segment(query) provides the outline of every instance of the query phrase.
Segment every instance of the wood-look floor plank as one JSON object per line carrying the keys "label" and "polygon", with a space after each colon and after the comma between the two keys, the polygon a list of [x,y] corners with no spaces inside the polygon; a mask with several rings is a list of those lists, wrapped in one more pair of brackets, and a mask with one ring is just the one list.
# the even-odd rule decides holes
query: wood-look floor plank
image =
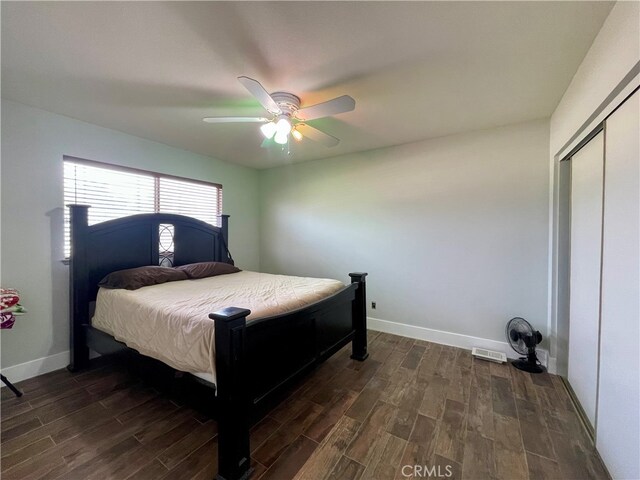
{"label": "wood-look floor plank", "polygon": [[363,474],[363,478],[374,480],[381,480],[394,479],[399,469],[402,458],[407,442],[404,440],[387,433],[383,433],[375,448],[370,460]]}
{"label": "wood-look floor plank", "polygon": [[536,393],[545,423],[548,429],[553,432],[558,432],[569,433],[576,438],[586,447],[592,443],[581,421],[572,405],[568,406],[563,400],[558,392],[554,389],[540,386],[536,386]]}
{"label": "wood-look floor plank", "polygon": [[[5,423],[6,429],[0,435],[0,441],[4,443],[19,437],[39,428],[43,425],[38,417],[31,417],[31,411],[29,411],[27,417],[23,417],[20,415],[7,420],[6,425]],[[12,425],[12,421],[19,422]]]}
{"label": "wood-look floor plank", "polygon": [[437,344],[430,344],[424,354],[420,364],[418,368],[418,378],[428,378],[435,374],[437,367],[439,358],[442,352],[442,346]]}
{"label": "wood-look floor plank", "polygon": [[491,375],[490,364],[494,362],[491,362],[476,358],[473,358],[472,363],[472,373],[476,378],[477,376],[490,377]]}
{"label": "wood-look floor plank", "polygon": [[344,415],[341,420],[321,444],[314,452],[305,464],[295,476],[295,480],[320,480],[327,476],[332,470],[344,453],[347,447],[353,439],[361,425],[359,422]]}
{"label": "wood-look floor plank", "polygon": [[419,413],[438,420],[442,415],[444,409],[444,405],[449,385],[449,380],[438,375],[431,375],[431,376],[424,378],[426,384],[424,396],[420,407],[419,408]]}
{"label": "wood-look floor plank", "polygon": [[469,397],[469,401],[467,419],[467,430],[476,432],[487,438],[494,439],[494,424],[491,385],[490,376],[480,375],[474,375],[472,379]]}
{"label": "wood-look floor plank", "polygon": [[348,384],[346,385],[350,389],[356,392],[361,392],[367,384],[379,369],[381,365],[381,363],[375,360],[369,359],[367,361],[361,362],[361,366],[353,377],[347,377]]}
{"label": "wood-look floor plank", "polygon": [[133,437],[128,437],[97,455],[90,461],[79,465],[64,474],[65,480],[93,480],[107,478],[125,478],[138,469],[134,461],[140,461],[143,465],[152,459],[145,455],[141,450],[141,444]]}
{"label": "wood-look floor plank", "polygon": [[494,443],[493,440],[486,438],[476,432],[470,431],[467,434],[464,444],[464,450],[462,466],[462,479],[475,479],[482,478],[491,479],[495,477]]}
{"label": "wood-look floor plank", "polygon": [[556,397],[559,401],[559,408],[562,408],[563,410],[572,411],[574,410],[574,406],[566,386],[561,376],[555,375],[551,375],[551,379],[554,386]]}
{"label": "wood-look floor plank", "polygon": [[555,461],[527,452],[526,455],[528,471],[528,478],[532,480],[557,480],[563,478],[563,475],[558,465]]}
{"label": "wood-look floor plank", "polygon": [[532,379],[532,374],[525,372],[514,367],[511,367],[510,371],[514,394],[517,399],[525,400],[536,404],[538,400],[536,394],[535,385]]}
{"label": "wood-look floor plank", "polygon": [[517,409],[518,417],[521,421],[525,421],[531,423],[537,423],[541,425],[546,425],[542,411],[541,407],[536,403],[525,400],[516,397],[516,405]]}
{"label": "wood-look floor plank", "polygon": [[346,456],[366,466],[370,459],[377,441],[379,442],[383,432],[385,432],[395,412],[395,407],[379,400],[353,439],[346,451]]}
{"label": "wood-look floor plank", "polygon": [[363,475],[365,467],[357,462],[342,455],[327,478],[327,480],[359,480]]}
{"label": "wood-look floor plank", "polygon": [[169,415],[177,411],[179,407],[168,399],[160,397],[155,397],[150,400],[139,405],[115,417],[121,423],[130,426],[136,426],[143,427]]}
{"label": "wood-look floor plank", "polygon": [[329,433],[346,411],[352,407],[355,400],[358,395],[350,390],[337,393],[334,397],[325,407],[322,411],[308,426],[304,431],[305,435],[318,443],[322,441]]}
{"label": "wood-look floor plank", "polygon": [[[266,467],[255,460],[255,459],[251,458],[250,469],[251,467],[250,480],[260,480],[267,470],[267,467]],[[211,480],[206,478],[201,479],[204,480]]]}
{"label": "wood-look floor plank", "polygon": [[551,379],[551,375],[547,372],[543,372],[538,374],[532,374],[531,377],[532,382],[536,385],[545,387],[550,388],[554,388],[554,385]]}
{"label": "wood-look floor plank", "polygon": [[[145,446],[145,450],[151,452],[158,458],[165,452],[170,449],[175,449],[168,452],[175,455],[175,451],[181,443],[190,441],[187,437],[202,428],[206,428],[194,418],[189,418],[177,423],[172,427],[163,423],[162,429],[154,430],[153,435],[148,435],[141,439],[137,434],[136,437]],[[212,429],[211,435],[214,434],[213,428],[216,426],[211,425]]]}
{"label": "wood-look floor plank", "polygon": [[211,440],[217,433],[216,423],[212,421],[196,426],[193,430],[159,454],[158,459],[170,470],[180,463],[194,451]]}
{"label": "wood-look floor plank", "polygon": [[527,480],[528,478],[525,451],[523,446],[519,420],[510,417],[494,414],[495,431],[494,442],[494,449],[496,472],[496,477],[501,480]]}
{"label": "wood-look floor plank", "polygon": [[203,477],[208,478],[213,478],[217,470],[217,437],[209,439],[196,450],[170,469],[163,478],[167,480],[184,479],[189,479],[199,474]]}
{"label": "wood-look floor plank", "polygon": [[395,373],[400,366],[403,361],[406,354],[400,351],[393,350],[387,358],[382,366],[377,370],[376,375],[377,376],[384,379],[392,379]]}
{"label": "wood-look floor plank", "polygon": [[512,391],[510,378],[492,375],[491,377],[492,399],[492,403],[493,411],[498,414],[515,418],[517,418],[517,411],[515,402],[515,398]]}
{"label": "wood-look floor plank", "polygon": [[76,396],[82,392],[84,388],[72,379],[68,379],[61,384],[55,386],[57,388],[52,388],[45,392],[35,392],[29,395],[29,404],[34,408],[41,407],[50,404],[59,402],[63,399]]}
{"label": "wood-look floor plank", "polygon": [[[185,433],[183,436],[192,431],[201,424],[194,417],[193,412],[186,408],[181,408],[179,411],[169,414],[163,418],[157,420],[149,425],[145,425],[135,430],[134,435],[138,441],[146,445],[150,444],[169,432],[178,429]],[[171,439],[172,443],[180,439],[174,434]]]}
{"label": "wood-look floor plank", "polygon": [[346,412],[346,415],[358,421],[363,422],[369,414],[376,402],[380,399],[381,393],[383,391],[387,388],[389,381],[376,376],[371,379]]}
{"label": "wood-look floor plank", "polygon": [[400,341],[403,337],[398,336],[383,332],[381,332],[374,343],[374,345],[380,343],[383,345],[389,346],[395,349],[396,346]]}
{"label": "wood-look floor plank", "polygon": [[435,453],[458,463],[462,463],[464,451],[465,427],[465,415],[466,417],[465,405],[455,401],[446,399],[444,411],[439,427],[436,443]]}
{"label": "wood-look floor plank", "polygon": [[303,435],[299,435],[266,471],[261,478],[263,480],[288,480],[293,479],[298,472],[318,446],[318,443]]}
{"label": "wood-look floor plank", "polygon": [[400,367],[384,389],[380,392],[380,399],[392,405],[399,406],[401,399],[409,388],[416,386],[418,383],[425,384],[427,380],[418,378],[416,370],[410,370],[403,367]]}
{"label": "wood-look floor plank", "polygon": [[395,346],[395,350],[405,353],[405,354],[409,352],[416,340],[408,337],[399,337],[399,339]]}
{"label": "wood-look floor plank", "polygon": [[504,378],[511,380],[511,369],[514,368],[510,363],[498,364],[500,363],[490,362],[489,367],[491,375]]}
{"label": "wood-look floor plank", "polygon": [[442,350],[436,364],[435,374],[440,376],[444,378],[450,378],[454,367],[457,355],[457,349],[453,347],[447,346],[442,346]]}
{"label": "wood-look floor plank", "polygon": [[[430,462],[418,465],[423,467],[420,471],[420,478],[446,478],[450,480],[458,480],[462,479],[462,465],[459,463],[435,453]],[[479,480],[478,476],[475,480]],[[429,472],[434,472],[430,474]]]}
{"label": "wood-look floor plank", "polygon": [[[423,465],[426,460],[432,458],[435,450],[435,442],[437,435],[437,421],[432,418],[422,415],[418,415],[412,431],[404,451],[401,463],[401,466],[408,465]],[[400,472],[396,472],[396,479],[405,476]]]}
{"label": "wood-look floor plank", "polygon": [[471,381],[472,380],[471,373],[471,369],[466,366],[456,365],[453,369],[451,376],[449,379],[449,388],[447,389],[446,398],[457,401],[464,404],[469,404]]}
{"label": "wood-look floor plank", "polygon": [[419,365],[423,355],[426,349],[426,347],[414,344],[410,349],[404,359],[401,365],[403,367],[410,370],[415,370]]}
{"label": "wood-look floor plank", "polygon": [[105,398],[101,400],[102,405],[108,410],[111,415],[116,416],[125,412],[157,396],[157,392],[152,388],[141,385],[135,385],[130,388],[113,393]]}
{"label": "wood-look floor plank", "polygon": [[157,459],[153,459],[153,460],[144,465],[140,468],[131,473],[126,479],[137,480],[156,480],[164,476],[169,470]]}
{"label": "wood-look floor plank", "polygon": [[282,424],[269,416],[266,416],[253,426],[250,432],[250,449],[252,453],[265,442]]}
{"label": "wood-look floor plank", "polygon": [[397,437],[408,440],[413,428],[416,419],[418,415],[418,410],[421,404],[424,394],[423,390],[417,387],[409,385],[405,389],[401,398],[400,398],[396,412],[390,424],[388,431]]}
{"label": "wood-look floor plank", "polygon": [[270,417],[280,423],[285,423],[301,413],[304,409],[309,407],[310,401],[306,398],[292,398],[290,397],[285,400],[273,410],[269,414]]}
{"label": "wood-look floor plank", "polygon": [[1,471],[4,471],[37,455],[55,446],[55,442],[48,436],[42,438],[11,453],[2,452],[2,457],[0,462],[1,466]]}
{"label": "wood-look floor plank", "polygon": [[370,356],[369,358],[377,361],[384,364],[389,357],[393,351],[392,347],[382,345],[376,348],[373,348],[369,350]]}
{"label": "wood-look floor plank", "polygon": [[323,411],[322,407],[309,401],[304,409],[297,414],[296,416],[285,423],[279,428],[259,447],[253,453],[253,457],[259,462],[267,467],[271,467],[278,458],[296,439],[301,434],[306,430]]}
{"label": "wood-look floor plank", "polygon": [[[24,396],[15,399],[11,399],[2,403],[1,409],[3,420],[7,420],[18,415],[23,414],[33,409],[33,408],[26,398],[29,398]],[[9,389],[3,389],[4,391]]]}
{"label": "wood-look floor plank", "polygon": [[560,432],[554,432],[551,438],[553,449],[556,455],[556,459],[563,477],[564,478],[591,480],[604,479],[608,478],[606,471],[597,456],[592,446],[585,445],[582,439]]}

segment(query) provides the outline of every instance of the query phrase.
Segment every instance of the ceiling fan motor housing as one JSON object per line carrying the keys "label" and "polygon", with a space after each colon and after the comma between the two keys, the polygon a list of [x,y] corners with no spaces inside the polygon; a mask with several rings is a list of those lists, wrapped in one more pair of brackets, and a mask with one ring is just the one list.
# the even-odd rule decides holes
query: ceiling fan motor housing
{"label": "ceiling fan motor housing", "polygon": [[301,101],[299,97],[293,94],[286,92],[275,92],[271,94],[271,96],[278,106],[283,114],[293,118],[300,107]]}

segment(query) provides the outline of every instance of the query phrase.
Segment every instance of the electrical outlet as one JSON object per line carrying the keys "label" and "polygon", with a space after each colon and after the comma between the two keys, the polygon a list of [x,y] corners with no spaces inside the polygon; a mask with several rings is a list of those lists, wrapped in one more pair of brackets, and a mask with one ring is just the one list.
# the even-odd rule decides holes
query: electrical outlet
{"label": "electrical outlet", "polygon": [[372,309],[376,309],[376,302],[371,302],[371,307]]}

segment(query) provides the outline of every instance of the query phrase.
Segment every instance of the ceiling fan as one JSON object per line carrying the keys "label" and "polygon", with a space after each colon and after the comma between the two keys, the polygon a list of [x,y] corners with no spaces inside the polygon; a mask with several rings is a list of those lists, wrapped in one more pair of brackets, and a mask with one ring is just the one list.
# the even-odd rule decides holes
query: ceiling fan
{"label": "ceiling fan", "polygon": [[299,97],[291,93],[285,92],[276,92],[269,94],[259,82],[246,76],[239,76],[238,80],[260,103],[269,113],[269,117],[207,117],[202,120],[208,123],[242,123],[246,122],[263,123],[260,128],[263,135],[268,139],[272,138],[277,143],[283,145],[289,141],[289,135],[299,142],[305,137],[329,147],[333,147],[339,143],[339,139],[321,131],[307,124],[307,121],[351,111],[355,109],[355,100],[347,94],[319,104],[301,108],[301,101]]}

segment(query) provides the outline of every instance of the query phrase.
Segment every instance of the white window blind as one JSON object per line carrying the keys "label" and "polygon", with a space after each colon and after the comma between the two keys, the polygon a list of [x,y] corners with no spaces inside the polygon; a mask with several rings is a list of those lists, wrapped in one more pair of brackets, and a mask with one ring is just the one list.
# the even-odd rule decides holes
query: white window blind
{"label": "white window blind", "polygon": [[88,213],[88,221],[90,225],[126,216],[143,213],[174,213],[192,217],[220,227],[220,216],[222,212],[222,186],[217,184],[169,176],[155,173],[72,158],[64,157],[64,194],[65,214],[64,251],[67,258],[70,254],[70,222],[68,204],[83,204],[91,206]]}

